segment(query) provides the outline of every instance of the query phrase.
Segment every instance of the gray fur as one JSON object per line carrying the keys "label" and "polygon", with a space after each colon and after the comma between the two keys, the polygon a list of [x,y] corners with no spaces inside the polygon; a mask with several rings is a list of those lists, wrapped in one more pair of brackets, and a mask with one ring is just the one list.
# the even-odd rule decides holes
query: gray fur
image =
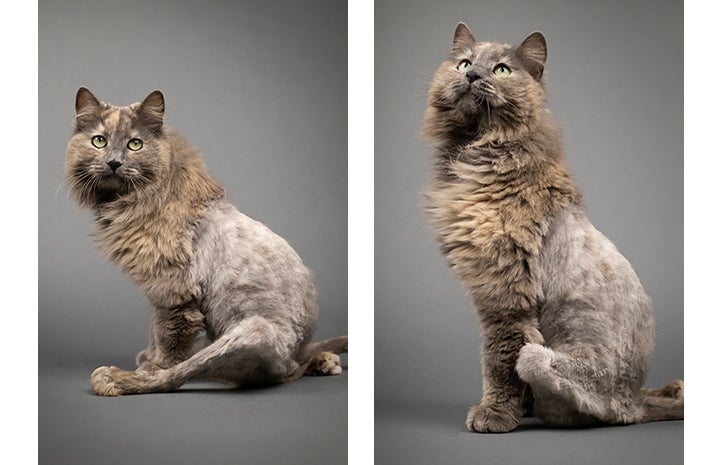
{"label": "gray fur", "polygon": [[[202,290],[202,299],[198,302],[204,314],[209,337],[213,339],[227,332],[244,320],[254,317],[273,323],[272,352],[276,358],[282,359],[287,366],[275,366],[272,371],[278,371],[284,377],[290,376],[298,369],[297,358],[302,355],[298,350],[309,342],[313,332],[318,312],[312,274],[287,242],[275,234],[263,224],[249,218],[236,210],[228,201],[221,200],[207,207],[206,213],[197,228],[194,246],[196,254],[188,272]],[[244,373],[235,375],[240,380],[251,377]],[[252,372],[252,367],[245,365],[242,369]],[[263,354],[259,354],[258,363],[262,362]]]}
{"label": "gray fur", "polygon": [[[654,351],[654,319],[650,300],[631,266],[610,241],[593,227],[579,207],[569,207],[558,215],[544,242],[541,254],[539,279],[542,288],[543,302],[538,312],[539,326],[547,347],[537,344],[528,344],[520,350],[517,368],[520,377],[531,385],[536,401],[534,413],[550,423],[563,425],[586,424],[589,415],[607,423],[634,423],[642,420],[644,414],[640,401],[640,392]],[[577,411],[584,414],[577,418]]]}

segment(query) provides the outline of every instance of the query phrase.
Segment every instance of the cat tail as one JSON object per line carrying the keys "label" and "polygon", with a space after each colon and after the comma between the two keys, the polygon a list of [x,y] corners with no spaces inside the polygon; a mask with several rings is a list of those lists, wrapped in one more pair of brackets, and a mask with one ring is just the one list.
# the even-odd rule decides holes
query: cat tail
{"label": "cat tail", "polygon": [[682,420],[684,417],[684,387],[682,380],[675,380],[668,384],[663,389],[651,389],[643,388],[641,391],[643,402],[643,415],[639,422],[643,423],[670,420]]}
{"label": "cat tail", "polygon": [[311,343],[307,346],[305,353],[306,353],[306,358],[310,358],[315,355],[323,351],[330,352],[337,354],[348,353],[348,336],[346,335],[327,339],[322,341]]}
{"label": "cat tail", "polygon": [[338,355],[344,353],[348,353],[348,336],[346,335],[311,343],[307,346],[301,360],[299,373],[303,376],[332,375],[336,375],[342,373],[342,369]]}

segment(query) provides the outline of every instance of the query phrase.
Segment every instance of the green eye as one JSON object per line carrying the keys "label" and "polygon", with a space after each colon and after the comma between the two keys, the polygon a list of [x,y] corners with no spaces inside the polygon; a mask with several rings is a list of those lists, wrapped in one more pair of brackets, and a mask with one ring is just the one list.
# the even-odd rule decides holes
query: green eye
{"label": "green eye", "polygon": [[465,71],[471,66],[471,62],[469,60],[465,59],[462,59],[457,66],[457,69],[461,71]]}
{"label": "green eye", "polygon": [[507,76],[511,74],[511,70],[510,69],[507,65],[503,64],[498,64],[494,69],[494,73],[498,76]]}
{"label": "green eye", "polygon": [[94,147],[99,148],[103,148],[107,145],[107,141],[103,136],[97,135],[92,137],[91,142]]}
{"label": "green eye", "polygon": [[140,139],[134,138],[129,141],[127,145],[128,149],[133,150],[131,151],[136,151],[142,148],[143,144],[143,143]]}

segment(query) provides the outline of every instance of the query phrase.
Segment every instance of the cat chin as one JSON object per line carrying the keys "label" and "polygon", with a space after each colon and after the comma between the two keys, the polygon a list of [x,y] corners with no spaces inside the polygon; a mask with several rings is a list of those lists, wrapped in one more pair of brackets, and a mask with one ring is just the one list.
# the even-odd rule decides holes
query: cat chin
{"label": "cat chin", "polygon": [[481,113],[487,112],[489,107],[492,109],[498,109],[505,106],[505,103],[503,99],[497,96],[480,92],[474,92],[472,96],[476,114]]}
{"label": "cat chin", "polygon": [[110,175],[101,177],[98,183],[99,189],[103,190],[112,191],[123,190],[127,189],[127,184],[120,176],[116,175]]}
{"label": "cat chin", "polygon": [[457,112],[463,115],[469,120],[477,120],[481,115],[488,116],[489,110],[500,110],[505,106],[505,102],[500,98],[496,96],[478,92],[469,92],[459,99],[458,100],[455,108]]}
{"label": "cat chin", "polygon": [[98,202],[104,202],[109,199],[113,199],[126,194],[130,191],[129,187],[127,182],[117,175],[107,176],[100,179],[95,190],[95,197]]}
{"label": "cat chin", "polygon": [[476,119],[481,107],[479,102],[480,98],[478,100],[473,96],[471,94],[467,94],[465,97],[459,100],[455,108],[456,112],[469,122]]}

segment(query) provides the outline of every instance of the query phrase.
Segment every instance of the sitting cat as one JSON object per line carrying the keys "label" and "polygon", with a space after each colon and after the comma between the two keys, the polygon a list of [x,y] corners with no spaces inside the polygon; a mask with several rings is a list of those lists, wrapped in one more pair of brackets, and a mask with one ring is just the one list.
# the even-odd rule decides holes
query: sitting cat
{"label": "sitting cat", "polygon": [[581,195],[570,177],[563,158],[561,132],[547,110],[542,79],[547,55],[546,38],[539,32],[531,34],[518,47],[477,41],[462,22],[456,29],[450,54],[433,76],[422,133],[435,143],[435,178],[427,193],[427,209],[435,225],[443,254],[465,286],[474,303],[484,331],[482,359],[484,381],[482,401],[468,412],[467,427],[475,432],[507,432],[515,428],[524,412],[524,392],[532,391],[533,413],[549,424],[563,426],[634,423],[683,418],[683,381],[674,381],[661,390],[642,389],[654,347],[654,319],[650,300],[632,268],[611,242],[591,225],[583,210]]}
{"label": "sitting cat", "polygon": [[121,267],[146,295],[153,308],[148,348],[137,354],[137,371],[125,371],[115,367],[100,367],[91,374],[91,387],[96,394],[108,396],[176,390],[188,380],[219,380],[237,385],[285,383],[307,374],[326,375],[341,373],[339,354],[347,352],[347,336],[311,343],[318,312],[313,276],[287,242],[262,225],[237,211],[226,197],[223,188],[209,176],[199,153],[176,131],[163,126],[165,103],[161,91],[153,91],[143,102],[121,107],[99,102],[87,88],[77,90],[75,128],[68,144],[65,159],[67,181],[78,204],[94,209],[97,244],[107,258]]}

